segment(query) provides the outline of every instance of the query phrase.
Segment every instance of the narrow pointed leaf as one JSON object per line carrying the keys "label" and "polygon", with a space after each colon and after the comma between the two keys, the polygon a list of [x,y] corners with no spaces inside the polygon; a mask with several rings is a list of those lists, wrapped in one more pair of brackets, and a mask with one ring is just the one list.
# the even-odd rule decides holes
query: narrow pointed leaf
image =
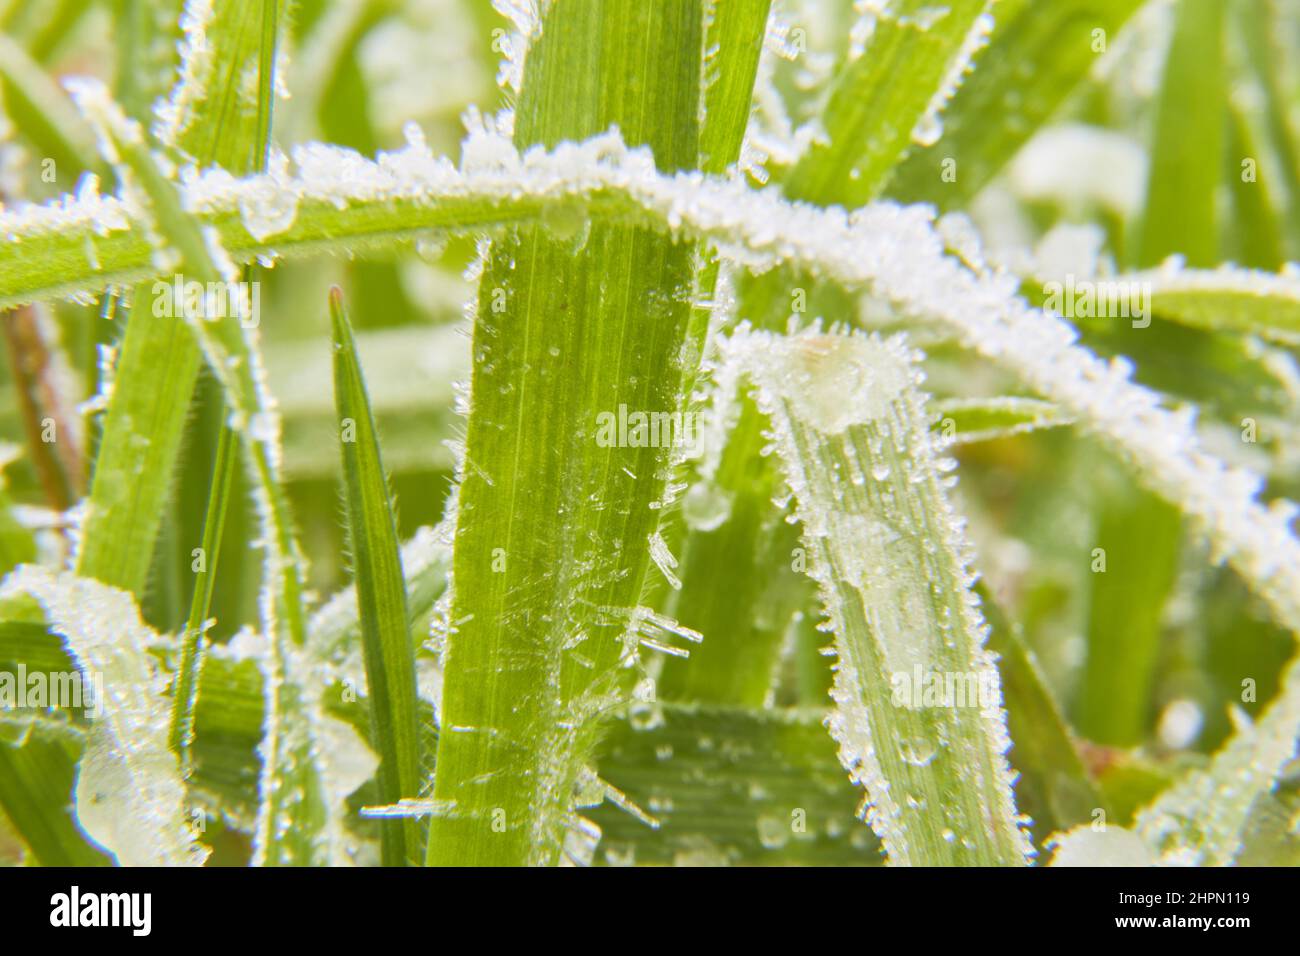
{"label": "narrow pointed leaf", "polygon": [[[372,416],[352,334],[339,289],[330,293],[330,310],[333,330],[335,395],[342,438],[341,447],[351,545],[366,671],[373,740],[380,756],[379,795],[382,802],[392,804],[420,794],[420,751],[417,722],[414,659],[409,635],[405,585],[393,513]],[[409,859],[420,859],[414,843],[420,831],[411,819],[382,829],[384,863],[403,866]]]}

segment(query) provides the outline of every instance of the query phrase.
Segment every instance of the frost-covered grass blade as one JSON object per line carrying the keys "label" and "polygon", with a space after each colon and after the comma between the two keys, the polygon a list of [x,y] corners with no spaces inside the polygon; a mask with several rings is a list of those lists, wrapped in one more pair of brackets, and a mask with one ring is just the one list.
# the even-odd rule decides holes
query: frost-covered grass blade
{"label": "frost-covered grass blade", "polygon": [[902,342],[808,331],[784,339],[761,333],[742,333],[730,343],[758,387],[760,405],[772,420],[773,440],[798,507],[811,575],[817,580],[837,656],[830,728],[851,777],[866,789],[867,816],[892,864],[1025,864],[1032,851],[1016,814],[1005,752],[1009,746],[997,669],[985,646],[987,627],[979,611],[960,520],[946,500],[942,463],[934,451],[912,359]]}

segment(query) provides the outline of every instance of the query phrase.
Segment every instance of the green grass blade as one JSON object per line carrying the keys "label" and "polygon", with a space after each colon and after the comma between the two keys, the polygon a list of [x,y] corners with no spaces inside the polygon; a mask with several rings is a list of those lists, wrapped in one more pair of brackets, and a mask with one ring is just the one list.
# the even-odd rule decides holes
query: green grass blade
{"label": "green grass blade", "polygon": [[1167,57],[1155,123],[1146,202],[1138,245],[1141,265],[1155,265],[1174,253],[1183,255],[1190,266],[1207,267],[1218,262],[1218,192],[1221,181],[1226,104],[1224,23],[1227,7],[1219,0],[1181,0],[1176,9],[1174,33]]}
{"label": "green grass blade", "polygon": [[963,444],[997,439],[1028,432],[1071,424],[1071,419],[1052,403],[1024,397],[1007,396],[984,399],[949,399],[936,401],[933,406],[937,419],[934,428],[946,440],[954,444]]}
{"label": "green grass blade", "polygon": [[[143,593],[201,360],[200,350],[187,323],[150,314],[158,289],[144,283],[138,287],[115,369],[116,386],[110,396],[83,529],[77,572],[138,594]],[[250,50],[262,57],[261,34],[244,19],[266,7],[270,12],[256,19],[259,24],[279,7],[275,0],[247,9],[249,0],[220,5],[215,24],[191,18],[187,52],[166,119],[178,138],[176,144],[203,165],[220,162],[239,174],[261,168],[270,116],[258,107],[247,123],[240,91],[215,85],[213,71],[238,88]],[[270,96],[271,74],[254,60],[260,92]],[[215,138],[205,145],[180,136],[183,129],[195,129]],[[203,244],[198,232],[182,222],[172,226],[188,236],[191,247]],[[199,249],[190,248],[187,257],[197,269]],[[137,273],[117,285],[122,286],[147,277]],[[235,116],[222,103],[238,104]],[[148,274],[164,272],[151,262]]]}
{"label": "green grass blade", "polygon": [[1183,531],[1178,510],[1147,490],[1133,487],[1128,476],[1112,469],[1105,477],[1092,470],[1087,479],[1094,488],[1100,488],[1091,566],[1086,660],[1075,709],[1077,726],[1083,735],[1101,744],[1136,747],[1145,738],[1154,715],[1153,687],[1161,640],[1164,607],[1174,586]]}
{"label": "green grass blade", "polygon": [[[170,740],[181,759],[183,771],[188,772],[194,725],[194,713],[203,649],[203,632],[210,610],[226,515],[236,463],[235,430],[224,414],[218,437],[208,504],[204,522],[201,550],[204,562],[196,576],[189,614],[182,641],[182,651],[174,691]],[[261,44],[257,63],[258,93],[256,105],[256,123],[250,136],[223,141],[241,144],[251,138],[253,163],[257,169],[266,169],[271,141],[274,63],[276,45],[277,3],[262,3]],[[253,269],[246,267],[242,275],[245,283],[252,282]],[[226,82],[234,83],[233,73]]]}
{"label": "green grass blade", "polygon": [[866,47],[842,66],[821,119],[826,134],[817,140],[793,170],[783,188],[788,196],[825,205],[859,206],[876,197],[886,185],[890,172],[914,142],[929,143],[942,129],[939,113],[957,88],[971,59],[992,30],[997,5],[986,0],[957,0],[940,7],[923,0],[904,0],[878,8]]}
{"label": "green grass blade", "polygon": [[[320,203],[313,244],[340,241],[342,236],[411,235],[423,228],[500,225],[541,218],[544,209],[572,225],[574,201],[585,200],[587,211],[713,243],[756,268],[782,266],[816,271],[850,288],[871,287],[906,314],[939,323],[977,353],[1006,366],[1031,389],[1056,402],[1107,443],[1137,470],[1143,481],[1201,522],[1215,545],[1288,628],[1300,631],[1295,535],[1280,527],[1286,515],[1261,506],[1254,477],[1205,453],[1187,418],[1162,409],[1157,395],[1132,381],[1131,370],[1122,360],[1108,366],[1074,341],[1076,332],[1054,315],[1032,308],[1003,280],[971,271],[944,254],[945,245],[925,210],[868,206],[850,223],[840,213],[793,206],[736,184],[685,176],[650,176],[643,163],[633,168],[608,137],[554,155],[531,152],[525,161],[509,154],[502,140],[480,132],[471,173],[457,174],[447,165],[413,171],[395,159],[402,174],[400,191],[393,174],[355,160],[346,181],[314,188]],[[105,211],[104,205],[86,201],[69,210],[43,209],[0,215],[0,230],[14,237],[0,248],[0,296],[14,290],[4,284],[23,274],[16,261],[32,253],[71,255],[69,244],[86,238]],[[232,217],[218,233],[243,236],[243,252],[260,247],[234,219],[240,195],[277,187],[262,178],[208,200]],[[77,287],[95,273],[82,262],[60,288]],[[577,156],[594,160],[601,159],[578,174],[572,167]],[[391,185],[354,182],[372,171]],[[349,208],[324,212],[327,195]],[[129,228],[129,221],[108,230],[115,237]],[[16,284],[30,292],[34,285],[19,277]],[[309,232],[297,232],[298,242],[307,243]],[[326,162],[321,174],[339,173]],[[416,149],[417,163],[428,156]],[[404,208],[393,193],[406,197]]]}
{"label": "green grass blade", "polygon": [[663,704],[654,710],[654,721],[633,719],[615,725],[601,749],[600,776],[658,824],[656,828],[608,801],[589,814],[603,832],[597,862],[608,865],[868,865],[880,862],[879,843],[854,817],[860,795],[845,778],[819,710],[771,710]]}
{"label": "green grass blade", "polygon": [[26,731],[19,739],[9,740],[5,725],[0,719],[0,807],[37,862],[43,866],[105,866],[111,861],[102,852],[89,843],[78,828],[71,806],[75,780],[74,768],[81,748],[61,735],[47,733],[39,728]]}
{"label": "green grass blade", "polygon": [[1260,179],[1256,173],[1250,176],[1248,163],[1258,163],[1259,143],[1243,110],[1230,102],[1228,121],[1228,147],[1226,151],[1224,176],[1231,199],[1231,213],[1221,225],[1221,245],[1224,257],[1244,267],[1277,271],[1285,264],[1284,238],[1271,178]]}
{"label": "green grass blade", "polygon": [[[168,99],[159,105],[155,133],[160,141],[180,155],[201,166],[216,165],[239,171],[261,168],[264,162],[264,131],[269,128],[269,115],[274,95],[273,65],[278,34],[286,20],[287,0],[224,0],[218,4],[200,0],[188,0],[180,75]],[[256,83],[247,82],[250,75],[255,77]]]}
{"label": "green grass blade", "polygon": [[890,185],[890,194],[902,201],[935,203],[942,211],[961,207],[974,196],[1016,153],[1053,114],[1098,59],[1099,49],[1112,43],[1123,24],[1142,4],[1142,0],[1000,0],[994,11],[996,24],[988,46],[976,60],[976,69],[959,90],[944,113],[943,135],[935,145],[911,154]]}
{"label": "green grass blade", "polygon": [[139,595],[143,593],[171,479],[171,467],[179,450],[190,395],[198,373],[200,356],[184,323],[150,316],[147,302],[137,299],[139,319],[128,323],[118,356],[113,387],[96,459],[76,563],[78,573]]}
{"label": "green grass blade", "polygon": [[[392,507],[366,390],[340,291],[336,288],[329,294],[334,344],[336,405],[343,438],[341,444],[349,526],[366,669],[373,737],[380,757],[379,780],[380,799],[388,805],[420,794],[420,750],[417,721],[414,658],[409,634],[405,586]],[[381,830],[385,865],[401,865],[420,856],[414,844],[420,831],[413,820]]]}
{"label": "green grass blade", "polygon": [[1200,329],[1255,335],[1289,346],[1300,345],[1300,277],[1293,272],[1272,273],[1225,266],[1214,270],[1166,269],[1133,275],[1136,281],[1149,283],[1152,311],[1156,316]]}
{"label": "green grass blade", "polygon": [[[663,692],[669,698],[717,704],[760,705],[770,696],[779,651],[795,614],[808,604],[807,586],[793,556],[798,537],[771,503],[779,491],[779,479],[771,459],[763,457],[764,423],[754,404],[742,395],[735,427],[725,436],[726,448],[684,504],[687,530],[682,548],[682,591],[671,605],[674,616],[707,637],[689,661],[667,661],[663,674]],[[893,6],[876,18],[869,45],[842,68],[820,120],[826,133],[801,160],[783,185],[789,197],[825,204],[858,205],[876,196],[917,132],[936,119],[989,27],[985,0],[965,0],[942,13],[918,1]],[[791,295],[817,291],[813,277],[780,270],[744,284],[738,314],[761,327],[779,328],[790,314]],[[895,81],[902,70],[913,70],[908,84]],[[730,404],[730,394],[715,399]]]}
{"label": "green grass blade", "polygon": [[210,487],[201,547],[204,562],[196,577],[189,615],[182,635],[181,654],[173,696],[169,741],[181,760],[183,770],[188,773],[194,730],[194,716],[204,644],[203,636],[211,606],[226,514],[231,492],[237,455],[236,436],[228,425],[223,424],[220,432]]}
{"label": "green grass blade", "polygon": [[[279,425],[271,397],[266,392],[253,330],[233,317],[214,322],[186,314],[186,318],[224,390],[232,411],[232,427],[239,433],[256,475],[266,557],[264,580],[264,627],[272,645],[265,655],[267,706],[262,810],[258,830],[257,862],[275,865],[330,862],[342,851],[340,804],[346,794],[336,793],[319,736],[330,731],[320,707],[321,685],[307,673],[295,650],[305,643],[301,564],[283,487],[279,479]],[[99,88],[83,84],[78,91],[83,108],[97,120],[113,154],[120,157],[126,179],[135,187],[170,248],[177,252],[191,276],[201,283],[234,281],[233,270],[224,273],[217,264],[208,239],[181,206],[175,183],[167,177],[141,138]]]}
{"label": "green grass blade", "polygon": [[1017,817],[1005,752],[1009,746],[997,669],[984,646],[987,629],[972,591],[960,522],[947,502],[909,352],[901,342],[810,333],[783,339],[764,332],[738,336],[730,344],[757,383],[763,408],[772,420],[775,444],[798,505],[811,574],[817,582],[834,637],[837,659],[830,728],[850,777],[867,789],[870,821],[893,865],[1024,865],[1032,849]]}
{"label": "green grass blade", "polygon": [[721,174],[738,159],[744,133],[750,117],[754,82],[765,35],[771,0],[707,0],[705,7],[704,115],[700,131],[699,166],[704,172]]}
{"label": "green grass blade", "polygon": [[[1300,135],[1293,118],[1291,103],[1284,86],[1280,65],[1288,55],[1284,40],[1279,37],[1278,31],[1286,31],[1279,15],[1282,6],[1274,0],[1248,0],[1233,6],[1232,11],[1244,41],[1246,65],[1251,69],[1264,94],[1265,120],[1269,140],[1277,157],[1277,174],[1284,186],[1286,201],[1286,213],[1281,224],[1289,241],[1292,256],[1300,255]],[[1244,155],[1255,156],[1253,152]]]}
{"label": "green grass blade", "polygon": [[[640,659],[639,641],[663,630],[640,608],[673,447],[626,447],[598,442],[598,414],[627,410],[673,414],[681,409],[684,370],[677,362],[687,336],[694,250],[640,229],[582,222],[580,212],[496,240],[480,283],[468,425],[454,563],[453,631],[448,640],[435,798],[449,810],[432,818],[428,850],[430,864],[558,863],[572,819],[573,793],[607,711],[620,701],[620,663]],[[550,5],[528,51],[514,139],[521,146],[583,138],[617,124],[628,143],[649,145],[661,169],[693,168],[698,156],[703,16],[702,0],[651,5],[632,0],[573,0]]]}
{"label": "green grass blade", "polygon": [[982,584],[975,587],[990,628],[988,648],[997,655],[1007,715],[1007,726],[1012,741],[1011,764],[1018,777],[1015,789],[1018,809],[1031,818],[1035,844],[1041,847],[1053,833],[1095,821],[1098,808],[1106,813],[1106,803],[1086,769],[1073,736],[1043,673],[1017,626],[1007,618]]}
{"label": "green grass blade", "polygon": [[182,36],[180,20],[185,7],[185,0],[119,0],[116,4],[115,37],[120,53],[114,84],[115,95],[128,115],[138,118],[149,116],[155,102],[168,93],[175,79],[178,56],[178,46]]}
{"label": "green grass blade", "polygon": [[5,112],[37,149],[40,156],[53,162],[54,181],[71,188],[84,170],[103,177],[108,171],[95,149],[93,137],[64,94],[37,63],[11,38],[0,33],[0,79],[5,95]]}
{"label": "green grass blade", "polygon": [[665,661],[658,689],[663,699],[715,705],[762,706],[772,694],[780,648],[796,610],[810,605],[811,591],[797,561],[798,533],[772,503],[781,492],[779,474],[769,459],[759,454],[768,442],[763,418],[746,394],[727,395],[739,385],[734,380],[715,389],[713,414],[725,416],[732,401],[739,403],[734,427],[726,434],[726,444],[713,467],[702,469],[681,504],[685,530],[681,553],[681,588],[669,607],[675,619],[706,636],[687,660]]}
{"label": "green grass blade", "polygon": [[1194,866],[1229,866],[1239,861],[1258,817],[1253,811],[1274,792],[1287,767],[1294,759],[1300,727],[1300,657],[1287,665],[1278,694],[1260,718],[1253,723],[1243,714],[1236,715],[1237,733],[1205,767],[1188,772],[1137,813],[1132,828],[1111,827],[1099,833],[1082,826],[1053,838],[1058,849],[1052,865],[1123,866],[1151,865]]}
{"label": "green grass blade", "polygon": [[0,576],[6,574],[19,564],[34,562],[37,552],[35,539],[31,531],[20,523],[14,515],[12,509],[13,503],[7,490],[3,476],[0,476]]}
{"label": "green grass blade", "polygon": [[[192,798],[227,815],[242,829],[254,831],[259,799],[259,748],[264,732],[266,696],[261,664],[214,644],[198,673],[190,786]],[[339,592],[311,617],[309,655],[313,660],[330,662],[324,681],[361,690],[366,687],[360,622],[355,587]],[[441,532],[425,527],[402,547],[402,563],[406,573],[406,602],[410,615],[409,633],[413,649],[425,639],[435,603],[446,590],[451,551]],[[77,667],[57,637],[41,623],[0,622],[0,666],[24,664],[29,671],[67,672]],[[65,735],[58,737],[60,744],[75,743],[76,748],[60,747],[56,753],[48,733],[28,737],[29,757],[14,757],[16,768],[26,759],[40,761],[50,781],[69,780],[67,789],[55,798],[33,797],[24,791],[0,792],[0,805],[12,798],[15,807],[61,807],[71,790],[80,743]],[[71,812],[65,824],[45,812],[22,826],[25,833],[30,828],[39,840],[46,831],[66,834],[62,847],[50,846],[52,860],[76,853],[103,860],[97,849],[86,854],[67,841],[79,837]],[[353,705],[336,699],[329,713],[350,718],[359,707],[364,724],[366,697],[362,694]],[[427,737],[431,724],[430,703],[421,701],[423,730]],[[50,756],[68,754],[65,768],[57,773],[50,769]]]}
{"label": "green grass blade", "polygon": [[1257,722],[1239,721],[1237,733],[1205,769],[1191,772],[1138,814],[1135,828],[1165,862],[1181,865],[1225,866],[1233,863],[1241,849],[1255,801],[1273,791],[1288,764],[1294,759],[1300,728],[1300,657],[1288,664],[1277,696]]}

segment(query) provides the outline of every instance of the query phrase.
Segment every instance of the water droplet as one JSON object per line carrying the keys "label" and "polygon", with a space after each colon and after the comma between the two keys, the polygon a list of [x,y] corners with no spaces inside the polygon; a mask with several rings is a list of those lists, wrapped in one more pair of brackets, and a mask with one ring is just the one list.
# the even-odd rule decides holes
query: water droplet
{"label": "water droplet", "polygon": [[761,815],[757,822],[757,826],[759,839],[764,848],[773,850],[782,848],[788,843],[790,836],[790,830],[787,822],[779,817],[768,815]]}
{"label": "water droplet", "polygon": [[934,145],[941,137],[943,133],[943,121],[937,112],[932,111],[924,115],[918,122],[912,132],[911,137],[915,144],[925,147]]}
{"label": "water droplet", "polygon": [[898,744],[900,758],[909,764],[920,767],[928,765],[934,758],[936,751],[933,742],[924,737],[916,736],[914,737],[900,737]]}

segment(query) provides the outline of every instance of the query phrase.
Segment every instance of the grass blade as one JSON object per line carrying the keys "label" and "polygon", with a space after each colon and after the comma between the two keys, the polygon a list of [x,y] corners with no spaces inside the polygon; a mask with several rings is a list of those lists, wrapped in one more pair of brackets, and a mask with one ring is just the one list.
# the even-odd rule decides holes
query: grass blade
{"label": "grass blade", "polygon": [[[0,710],[0,808],[23,840],[35,861],[44,866],[105,866],[111,861],[79,831],[72,807],[72,796],[76,782],[75,767],[85,743],[81,728],[69,722],[37,721],[32,724],[7,725],[8,710]],[[43,624],[14,621],[0,622],[0,671],[15,672],[20,663],[31,673],[37,671],[69,673],[76,666]]]}
{"label": "grass blade", "polygon": [[910,354],[902,342],[807,332],[784,340],[767,333],[740,334],[730,344],[758,384],[760,402],[772,421],[775,444],[796,499],[809,559],[835,639],[837,659],[830,728],[851,777],[868,790],[868,819],[894,865],[1009,865],[1026,863],[1032,849],[1016,815],[1005,751],[1009,747],[997,669],[984,646],[987,629],[973,594],[960,522],[948,504]]}
{"label": "grass blade", "polygon": [[705,7],[704,113],[700,131],[699,166],[704,172],[721,174],[737,160],[751,110],[753,88],[772,0],[707,0]]}
{"label": "grass blade", "polygon": [[[155,284],[138,286],[116,365],[115,386],[110,396],[77,558],[78,573],[141,595],[145,586],[201,361],[200,351],[188,324],[149,314],[158,292]],[[202,165],[219,162],[238,174],[258,169],[264,152],[264,117],[256,109],[250,122],[241,111],[233,122],[223,103],[237,99],[249,50],[262,56],[259,30],[244,30],[250,13],[278,10],[278,0],[246,0],[220,4],[220,12],[201,0],[190,0],[187,6],[185,60],[170,100],[169,128],[202,130],[213,139],[201,143],[181,137],[176,143]],[[270,69],[254,61],[260,91],[269,96]],[[149,252],[149,268],[118,283],[119,287],[160,273]],[[216,86],[208,70],[220,73],[231,87]],[[140,234],[148,246],[147,228]]]}
{"label": "grass blade", "polygon": [[1006,705],[1008,730],[1013,744],[1010,756],[1013,769],[1018,775],[1016,793],[1018,809],[1031,819],[1035,843],[1041,847],[1053,833],[1093,821],[1098,808],[1107,811],[1106,803],[1085,767],[1074,738],[1047,682],[1016,624],[1009,621],[981,583],[975,587],[990,628],[988,648],[998,656],[998,666]]}
{"label": "grass blade", "polygon": [[1141,265],[1156,265],[1170,255],[1181,254],[1191,266],[1210,266],[1218,261],[1218,190],[1221,180],[1226,107],[1224,32],[1226,6],[1218,0],[1183,0],[1176,6],[1174,34],[1166,62],[1156,118],[1145,210],[1140,234],[1138,255]]}
{"label": "grass blade", "polygon": [[[450,811],[432,817],[427,858],[430,864],[551,864],[561,860],[572,817],[574,790],[599,734],[600,719],[620,701],[621,667],[638,662],[640,639],[664,628],[639,607],[674,451],[671,439],[661,447],[626,447],[597,441],[597,412],[680,412],[684,369],[678,364],[688,329],[694,250],[638,228],[583,222],[586,213],[570,211],[541,229],[520,230],[495,242],[480,284],[466,449],[455,543],[453,621],[445,658],[445,685],[434,797]],[[527,54],[515,136],[517,144],[552,146],[618,125],[630,142],[648,144],[663,169],[692,168],[698,159],[703,0],[654,5],[632,0],[573,0],[550,5]]]}
{"label": "grass blade", "polygon": [[[1168,412],[1154,393],[1133,382],[1126,362],[1106,363],[1075,343],[1077,332],[1058,317],[1027,305],[1012,285],[995,276],[971,271],[949,256],[927,210],[882,204],[865,207],[850,221],[841,213],[791,205],[739,185],[685,176],[648,176],[643,157],[631,168],[609,137],[548,155],[531,153],[510,171],[456,173],[447,166],[409,170],[397,159],[402,178],[361,161],[353,178],[375,171],[384,186],[346,181],[321,190],[316,222],[309,230],[300,222],[282,235],[316,247],[351,236],[410,236],[421,228],[485,226],[540,219],[544,210],[572,209],[575,198],[586,200],[589,211],[707,241],[753,268],[786,265],[814,270],[850,288],[868,286],[910,315],[940,323],[974,351],[1010,368],[1023,382],[1103,438],[1147,483],[1204,527],[1221,555],[1232,563],[1287,627],[1300,632],[1300,553],[1283,504],[1269,509],[1259,504],[1256,478],[1205,453],[1188,417]],[[121,206],[99,200],[58,212],[49,207],[0,218],[0,232],[12,232],[15,240],[0,246],[0,302],[17,287],[20,297],[32,294],[46,280],[22,278],[17,249],[73,258],[72,279],[56,288],[95,287],[94,274],[72,250],[105,215],[120,215]],[[241,253],[272,248],[255,240],[235,221],[239,194],[279,186],[263,178],[192,205],[212,216],[213,203],[229,218],[217,231],[242,241]],[[500,139],[485,135],[478,148],[511,165]],[[126,248],[118,262],[149,259],[147,250]],[[420,197],[419,210],[389,200],[396,194]],[[595,162],[579,175],[571,168],[579,155]],[[325,193],[350,208],[325,212]],[[126,219],[108,231],[116,236],[131,223]],[[416,162],[429,154],[415,150]]]}
{"label": "grass blade", "polygon": [[662,704],[652,720],[619,722],[602,745],[600,776],[660,824],[654,828],[621,808],[607,803],[590,814],[603,831],[600,862],[609,865],[867,865],[879,862],[879,843],[854,817],[859,795],[846,779],[824,726],[822,710],[772,710]]}
{"label": "grass blade", "polygon": [[[880,12],[865,14],[874,22],[865,48],[841,68],[821,120],[825,131],[791,173],[783,189],[791,198],[852,208],[874,199],[886,185],[890,172],[914,142],[929,143],[942,130],[939,114],[959,85],[971,61],[991,32],[996,4],[983,0],[957,0],[940,7],[923,0],[905,0],[873,8]],[[897,82],[904,71],[908,82]]]}
{"label": "grass blade", "polygon": [[[343,438],[341,444],[347,508],[374,741],[380,757],[379,796],[386,805],[420,795],[420,750],[417,721],[414,658],[409,634],[405,586],[392,507],[367,394],[341,293],[337,288],[330,292],[336,401]],[[383,861],[391,866],[418,859],[418,826],[409,819],[396,826],[385,826],[382,831]]]}
{"label": "grass blade", "polygon": [[1000,0],[994,12],[996,23],[987,48],[976,60],[976,69],[957,92],[944,114],[943,135],[936,144],[911,154],[890,185],[889,194],[905,202],[930,202],[944,211],[960,207],[970,200],[1015,154],[1052,115],[1091,68],[1131,15],[1142,5],[1142,0]]}
{"label": "grass blade", "polygon": [[103,176],[108,171],[95,150],[93,137],[64,94],[37,63],[13,40],[0,32],[0,79],[4,88],[6,113],[39,151],[39,155],[53,162],[54,182],[74,184],[83,171]]}
{"label": "grass blade", "polygon": [[998,439],[1018,434],[1071,424],[1071,420],[1054,404],[1035,399],[1013,396],[983,399],[971,399],[961,398],[936,401],[933,406],[938,419],[935,428],[944,439],[953,444],[964,444]]}
{"label": "grass blade", "polygon": [[1164,862],[1180,865],[1226,866],[1233,863],[1241,849],[1255,801],[1273,792],[1288,763],[1294,759],[1300,730],[1300,658],[1295,658],[1287,667],[1277,696],[1264,714],[1252,725],[1247,718],[1238,722],[1238,732],[1205,769],[1191,772],[1138,814],[1135,829]]}
{"label": "grass blade", "polygon": [[181,656],[174,689],[169,737],[172,748],[180,757],[183,771],[188,774],[194,731],[195,709],[199,686],[199,675],[204,647],[203,637],[212,600],[227,508],[229,503],[237,453],[234,431],[227,425],[222,425],[219,437],[202,537],[203,569],[197,573],[189,615],[182,635]]}
{"label": "grass blade", "polygon": [[1152,694],[1161,641],[1164,608],[1173,589],[1182,544],[1182,525],[1178,509],[1145,489],[1133,487],[1127,474],[1112,468],[1106,472],[1092,471],[1088,478],[1098,501],[1091,564],[1086,660],[1074,711],[1080,732],[1093,741],[1115,746],[1136,746],[1146,738],[1154,709]]}

